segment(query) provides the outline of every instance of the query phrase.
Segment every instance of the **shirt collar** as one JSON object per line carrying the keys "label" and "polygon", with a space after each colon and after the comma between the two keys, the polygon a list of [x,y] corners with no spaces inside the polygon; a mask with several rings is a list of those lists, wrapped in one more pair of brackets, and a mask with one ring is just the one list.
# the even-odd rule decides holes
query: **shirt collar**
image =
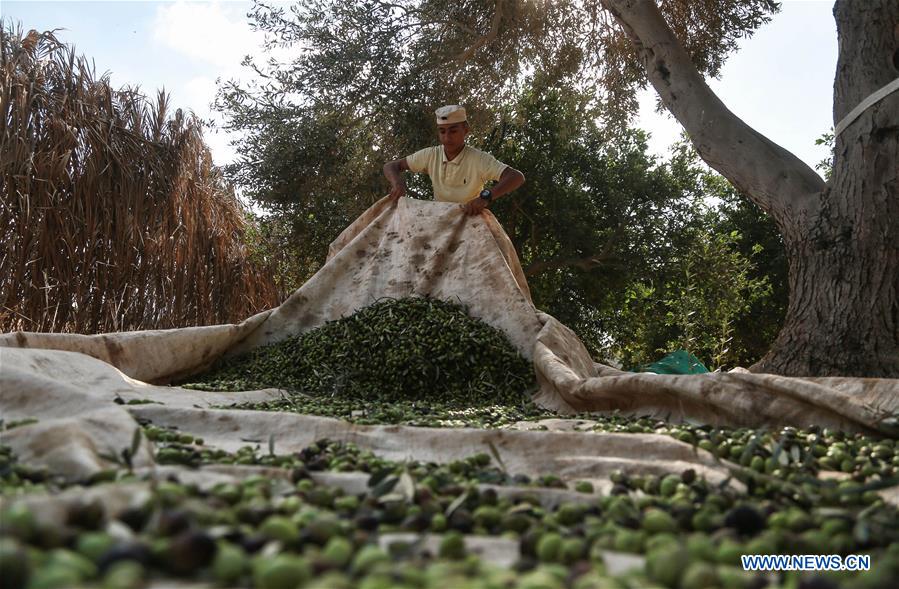
{"label": "shirt collar", "polygon": [[441,163],[453,165],[460,165],[463,158],[469,146],[466,144],[457,156],[452,160],[447,160],[445,149],[442,145],[438,147],[440,147]]}

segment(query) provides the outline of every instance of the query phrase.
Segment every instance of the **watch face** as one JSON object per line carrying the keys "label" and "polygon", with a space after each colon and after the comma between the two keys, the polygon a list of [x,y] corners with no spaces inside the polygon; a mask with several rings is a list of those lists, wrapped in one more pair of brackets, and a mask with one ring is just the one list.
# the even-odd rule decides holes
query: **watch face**
{"label": "watch face", "polygon": [[480,194],[479,196],[484,199],[489,201],[492,197],[492,193],[488,190],[483,190]]}

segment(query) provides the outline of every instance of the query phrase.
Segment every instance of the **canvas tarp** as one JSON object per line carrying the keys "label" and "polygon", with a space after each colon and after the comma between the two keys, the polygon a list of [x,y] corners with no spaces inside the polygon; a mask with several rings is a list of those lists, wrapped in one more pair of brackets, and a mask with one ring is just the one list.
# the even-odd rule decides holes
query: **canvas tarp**
{"label": "canvas tarp", "polygon": [[[894,434],[899,406],[899,380],[842,378],[791,378],[740,371],[694,375],[634,374],[595,363],[573,331],[533,306],[521,266],[508,237],[490,212],[467,218],[457,205],[404,198],[395,203],[383,198],[336,238],[324,267],[277,308],[257,314],[240,324],[98,335],[14,333],[0,335],[0,411],[5,422],[34,417],[39,422],[2,433],[3,440],[27,463],[46,463],[55,471],[79,478],[109,465],[107,457],[130,445],[136,415],[204,437],[224,446],[264,432],[277,431],[284,448],[296,448],[317,438],[351,439],[384,455],[413,454],[420,459],[453,459],[482,449],[488,438],[519,468],[563,473],[564,478],[600,479],[611,468],[682,470],[687,462],[720,474],[721,467],[689,446],[673,440],[630,435],[626,444],[608,436],[560,432],[487,432],[476,430],[443,430],[390,426],[356,426],[335,420],[273,413],[209,409],[234,402],[271,399],[283,394],[275,390],[209,394],[165,385],[173,380],[204,369],[220,356],[236,354],[324,324],[386,297],[427,296],[464,303],[472,314],[504,332],[522,354],[533,361],[540,388],[535,397],[536,403],[561,412],[598,411],[731,426],[826,426],[852,431]],[[143,444],[134,466],[149,467],[153,460]],[[116,399],[155,401],[149,405],[116,405]]]}

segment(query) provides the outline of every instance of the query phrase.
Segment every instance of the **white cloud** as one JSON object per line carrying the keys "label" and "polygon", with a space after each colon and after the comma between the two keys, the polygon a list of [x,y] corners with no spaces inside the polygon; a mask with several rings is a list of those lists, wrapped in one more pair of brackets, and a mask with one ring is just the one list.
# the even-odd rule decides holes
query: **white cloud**
{"label": "white cloud", "polygon": [[262,34],[251,30],[245,14],[246,3],[188,2],[180,0],[174,3],[161,5],[157,10],[153,28],[153,37],[155,41],[204,65],[213,65],[222,72],[239,70],[239,65],[244,56],[258,51],[263,39]]}
{"label": "white cloud", "polygon": [[185,104],[189,104],[197,116],[206,121],[211,120],[215,125],[215,129],[204,129],[204,140],[209,147],[215,163],[221,165],[235,161],[237,154],[236,149],[228,144],[235,138],[234,134],[222,130],[224,119],[222,115],[209,107],[214,98],[217,88],[214,78],[201,76],[192,79],[181,86],[181,94],[184,98]]}
{"label": "white cloud", "polygon": [[[251,2],[190,2],[179,1],[162,5],[157,8],[152,28],[152,39],[168,52],[191,61],[190,69],[173,63],[173,70],[192,71],[193,77],[176,81],[171,89],[179,105],[188,105],[202,120],[212,120],[219,129],[206,131],[204,138],[212,153],[216,164],[221,165],[234,161],[237,152],[228,143],[236,138],[235,134],[221,130],[222,116],[210,108],[217,91],[216,78],[244,80],[255,78],[255,74],[240,64],[246,55],[253,55],[259,63],[267,61],[270,55],[263,55],[264,33],[251,30],[246,13],[252,8]],[[292,52],[290,48],[273,50],[274,57],[287,60]]]}
{"label": "white cloud", "polygon": [[252,31],[247,21],[246,13],[250,3],[190,2],[181,1],[157,7],[152,29],[153,40],[169,51],[193,61],[192,70],[199,75],[177,81],[172,89],[178,103],[187,106],[205,121],[212,120],[219,129],[206,131],[204,138],[212,153],[216,164],[222,165],[235,160],[236,152],[228,144],[234,135],[219,130],[224,118],[211,108],[217,91],[216,78],[239,78],[248,73],[240,64],[245,55],[260,52],[264,35]]}
{"label": "white cloud", "polygon": [[210,106],[214,98],[217,88],[214,78],[199,76],[191,79],[184,84],[181,89],[181,93],[186,104],[189,104],[196,113],[203,118],[209,118],[211,114]]}

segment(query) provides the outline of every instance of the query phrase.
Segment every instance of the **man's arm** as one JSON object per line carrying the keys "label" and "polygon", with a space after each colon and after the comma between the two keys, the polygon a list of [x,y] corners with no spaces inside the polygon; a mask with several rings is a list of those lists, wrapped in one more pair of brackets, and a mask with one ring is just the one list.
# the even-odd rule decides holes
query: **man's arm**
{"label": "man's arm", "polygon": [[406,192],[406,185],[404,177],[404,172],[410,169],[405,157],[386,163],[383,167],[383,172],[391,186],[391,190],[389,194],[390,198],[396,200],[403,196]]}
{"label": "man's arm", "polygon": [[490,188],[492,195],[492,200],[495,200],[519,188],[525,181],[524,174],[508,165],[503,171],[497,184]]}
{"label": "man's arm", "polygon": [[[525,179],[524,175],[519,171],[510,166],[506,166],[502,173],[498,182],[490,190],[492,194],[491,202],[517,189],[524,183]],[[488,206],[488,202],[481,198],[477,197],[460,206],[467,215],[477,215]]]}

